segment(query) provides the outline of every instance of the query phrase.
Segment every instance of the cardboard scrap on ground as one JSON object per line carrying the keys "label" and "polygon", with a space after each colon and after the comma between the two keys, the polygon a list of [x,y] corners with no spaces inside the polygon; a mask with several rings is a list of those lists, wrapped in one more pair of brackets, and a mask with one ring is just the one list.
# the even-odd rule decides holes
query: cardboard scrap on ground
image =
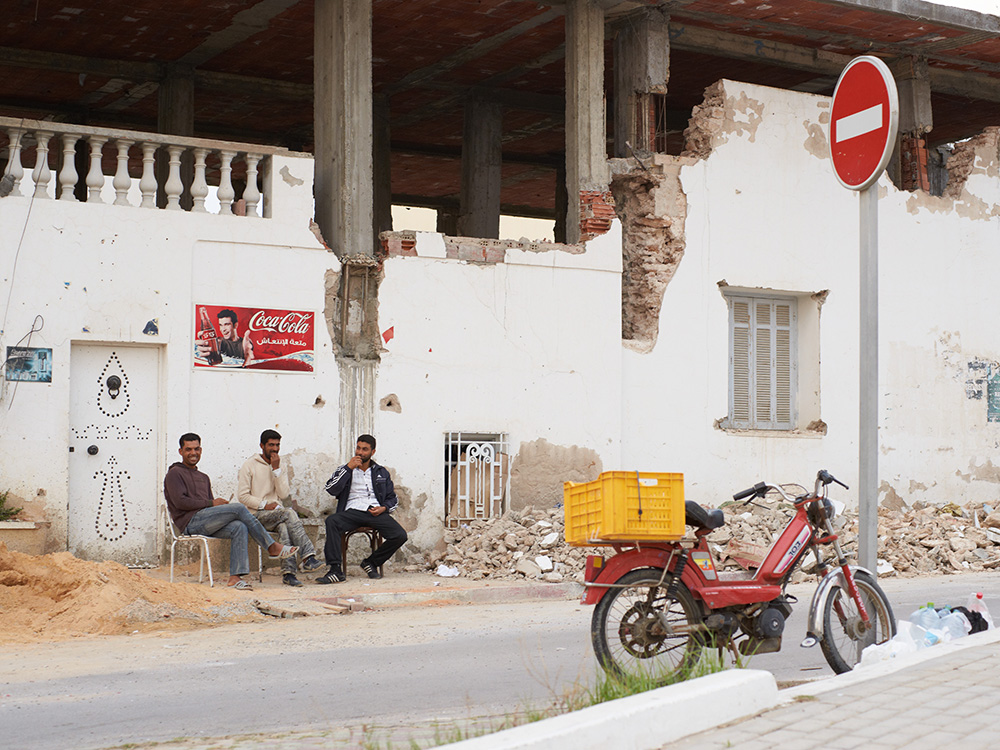
{"label": "cardboard scrap on ground", "polygon": [[735,539],[731,539],[726,546],[722,553],[723,559],[728,558],[733,560],[741,567],[747,570],[759,567],[767,554],[768,548],[762,545],[746,543]]}

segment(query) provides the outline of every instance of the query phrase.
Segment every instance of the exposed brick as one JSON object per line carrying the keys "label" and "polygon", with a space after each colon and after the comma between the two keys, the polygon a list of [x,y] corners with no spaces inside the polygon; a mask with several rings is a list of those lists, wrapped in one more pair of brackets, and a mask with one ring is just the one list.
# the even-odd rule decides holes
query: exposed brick
{"label": "exposed brick", "polygon": [[612,222],[616,216],[614,206],[614,199],[610,191],[580,191],[580,228],[581,242],[585,242],[603,234],[610,230]]}
{"label": "exposed brick", "polygon": [[408,233],[392,233],[386,232],[381,235],[381,240],[384,256],[417,256],[415,235]]}
{"label": "exposed brick", "polygon": [[906,133],[900,137],[900,165],[902,188],[909,191],[920,190],[929,191],[930,187],[927,170],[928,156],[925,139],[919,134],[913,133]]}

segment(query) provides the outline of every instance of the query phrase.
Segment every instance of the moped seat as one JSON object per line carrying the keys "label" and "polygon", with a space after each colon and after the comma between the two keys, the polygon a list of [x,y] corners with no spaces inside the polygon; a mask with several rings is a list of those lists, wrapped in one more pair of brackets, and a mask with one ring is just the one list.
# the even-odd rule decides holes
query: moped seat
{"label": "moped seat", "polygon": [[685,501],[686,518],[685,521],[687,525],[708,529],[715,529],[725,525],[724,512],[720,509],[707,509],[693,501]]}

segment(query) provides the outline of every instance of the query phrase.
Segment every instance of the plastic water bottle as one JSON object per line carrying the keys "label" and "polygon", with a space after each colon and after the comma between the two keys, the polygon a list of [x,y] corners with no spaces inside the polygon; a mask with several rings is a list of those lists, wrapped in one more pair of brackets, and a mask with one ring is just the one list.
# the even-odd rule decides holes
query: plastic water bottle
{"label": "plastic water bottle", "polygon": [[939,629],[940,617],[934,607],[933,603],[928,603],[925,607],[921,607],[910,615],[909,621],[919,626],[925,630]]}
{"label": "plastic water bottle", "polygon": [[995,627],[992,619],[984,601],[983,594],[980,592],[970,594],[966,607],[971,612],[979,612],[988,624],[988,628],[991,629]]}
{"label": "plastic water bottle", "polygon": [[952,640],[966,636],[971,630],[971,625],[966,617],[960,612],[951,611],[942,616],[938,627],[944,634],[944,641]]}

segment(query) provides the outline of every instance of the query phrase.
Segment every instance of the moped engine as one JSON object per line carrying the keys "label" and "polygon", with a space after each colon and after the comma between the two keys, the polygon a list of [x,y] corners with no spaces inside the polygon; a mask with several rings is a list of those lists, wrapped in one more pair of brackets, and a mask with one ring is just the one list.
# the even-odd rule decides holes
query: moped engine
{"label": "moped engine", "polygon": [[766,607],[758,616],[754,624],[754,635],[761,639],[779,638],[783,632],[785,623],[785,615],[775,607]]}
{"label": "moped engine", "polygon": [[705,626],[710,630],[718,633],[726,640],[730,639],[736,632],[739,628],[739,623],[735,615],[729,612],[714,612],[705,619]]}

